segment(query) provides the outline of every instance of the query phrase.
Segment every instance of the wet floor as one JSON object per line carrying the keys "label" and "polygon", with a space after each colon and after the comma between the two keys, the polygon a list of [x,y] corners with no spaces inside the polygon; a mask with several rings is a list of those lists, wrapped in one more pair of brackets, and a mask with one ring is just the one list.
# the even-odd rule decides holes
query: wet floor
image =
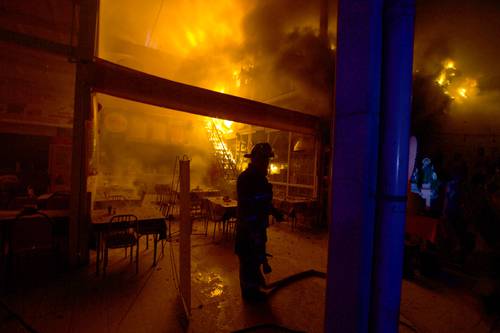
{"label": "wet floor", "polygon": [[[93,264],[75,271],[61,275],[43,283],[33,283],[0,299],[8,308],[0,307],[0,332],[28,332],[15,315],[36,332],[150,332],[231,332],[257,326],[274,326],[266,332],[281,332],[277,327],[284,327],[291,330],[309,332],[322,332],[326,281],[322,278],[312,277],[291,284],[272,294],[267,302],[253,305],[242,302],[239,287],[237,258],[234,254],[232,239],[223,239],[218,232],[215,242],[211,236],[192,236],[192,285],[191,316],[188,324],[184,317],[176,286],[174,274],[179,265],[172,265],[172,257],[178,263],[178,241],[166,243],[164,255],[160,259],[157,267],[152,267],[152,248],[144,249],[145,242],[141,242],[140,271],[136,276],[134,268],[121,250],[110,251],[109,272],[106,277],[96,277]],[[469,293],[435,285],[431,287],[404,281],[401,311],[400,332],[488,332],[492,320],[482,315],[479,301]],[[268,283],[305,270],[326,271],[327,233],[315,233],[305,230],[292,231],[288,223],[270,226],[268,250],[273,256],[269,261],[274,271],[266,277]],[[203,227],[199,223],[195,223],[195,232]]]}

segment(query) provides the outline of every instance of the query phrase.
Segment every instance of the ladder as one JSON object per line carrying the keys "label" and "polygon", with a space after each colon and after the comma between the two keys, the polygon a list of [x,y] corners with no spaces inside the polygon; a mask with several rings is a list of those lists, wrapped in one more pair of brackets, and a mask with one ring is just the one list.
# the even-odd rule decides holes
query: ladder
{"label": "ladder", "polygon": [[218,166],[223,176],[226,181],[232,181],[237,179],[238,175],[236,164],[231,152],[227,147],[222,138],[222,136],[214,121],[211,119],[207,121],[207,129],[209,140],[213,147]]}

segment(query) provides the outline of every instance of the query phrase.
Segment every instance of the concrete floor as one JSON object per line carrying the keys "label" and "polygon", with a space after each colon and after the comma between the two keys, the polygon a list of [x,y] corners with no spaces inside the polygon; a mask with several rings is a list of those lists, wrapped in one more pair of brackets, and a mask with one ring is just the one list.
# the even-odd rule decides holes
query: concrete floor
{"label": "concrete floor", "polygon": [[[152,259],[152,249],[141,248],[140,271],[136,276],[134,268],[121,250],[111,251],[109,272],[106,277],[96,277],[93,265],[52,278],[49,282],[37,285],[37,275],[32,275],[33,282],[0,299],[7,307],[0,307],[0,332],[29,332],[20,322],[21,319],[37,332],[231,332],[261,324],[275,324],[292,330],[310,332],[322,332],[326,280],[319,278],[308,278],[286,287],[273,294],[265,304],[249,305],[242,302],[239,290],[237,257],[233,254],[233,241],[221,239],[219,234],[214,242],[210,237],[192,235],[192,294],[191,317],[188,324],[183,315],[182,307],[173,277],[171,254],[177,262],[178,242],[167,243],[164,254],[155,268],[151,267]],[[488,332],[492,319],[482,315],[479,301],[466,290],[448,287],[438,283],[425,285],[404,281],[402,299],[400,332]],[[269,228],[268,251],[274,256],[269,260],[274,271],[267,276],[268,281],[275,281],[291,274],[310,269],[326,271],[327,234],[301,230],[291,231],[289,224],[275,224]],[[271,329],[258,332],[279,332],[284,330]],[[202,230],[201,226],[197,221],[194,232]]]}

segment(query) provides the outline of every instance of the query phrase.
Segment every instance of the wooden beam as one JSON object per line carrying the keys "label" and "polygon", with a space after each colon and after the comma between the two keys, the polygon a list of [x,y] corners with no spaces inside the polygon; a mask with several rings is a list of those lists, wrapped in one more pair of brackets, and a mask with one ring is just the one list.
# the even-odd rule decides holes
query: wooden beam
{"label": "wooden beam", "polygon": [[45,51],[54,54],[66,57],[70,57],[74,52],[73,47],[68,45],[52,41],[46,39],[17,32],[0,28],[0,40],[6,42],[12,43],[23,46],[36,49]]}
{"label": "wooden beam", "polygon": [[147,74],[97,58],[94,62],[94,71],[95,79],[93,87],[95,91],[130,100],[205,116],[230,120],[254,125],[307,134],[316,134],[320,124],[320,119],[314,116],[263,103],[184,84]]}
{"label": "wooden beam", "polygon": [[44,136],[53,137],[57,136],[57,128],[46,124],[34,123],[23,122],[11,120],[0,119],[0,133],[22,134],[27,135]]}
{"label": "wooden beam", "polygon": [[93,58],[96,50],[98,0],[89,0],[81,2],[80,11],[80,28],[78,38],[79,42],[76,55],[78,60],[76,71],[74,105],[72,160],[71,187],[71,221],[69,231],[69,248],[70,264],[75,265],[88,263],[89,257],[88,239],[90,216],[90,201],[87,192],[87,177],[88,155],[87,146],[88,134],[86,130],[86,123],[91,118],[92,110],[92,96],[91,92],[92,70],[89,65]]}

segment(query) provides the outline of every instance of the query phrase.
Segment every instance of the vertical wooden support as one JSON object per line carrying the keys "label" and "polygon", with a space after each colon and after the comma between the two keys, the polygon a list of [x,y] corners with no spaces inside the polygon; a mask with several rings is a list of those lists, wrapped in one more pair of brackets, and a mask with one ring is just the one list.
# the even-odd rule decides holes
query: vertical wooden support
{"label": "vertical wooden support", "polygon": [[78,61],[76,71],[74,106],[72,163],[71,190],[71,218],[69,228],[69,261],[72,266],[88,262],[88,247],[89,213],[87,189],[87,167],[88,161],[87,148],[86,122],[91,116],[92,104],[91,89],[93,78],[92,67],[91,63],[93,59],[96,49],[97,16],[98,6],[98,0],[80,1],[80,19],[78,39],[77,57]]}
{"label": "vertical wooden support", "polygon": [[192,230],[190,214],[190,160],[184,158],[179,161],[180,173],[180,213],[181,217],[180,226],[179,264],[180,270],[180,290],[187,316],[189,317],[191,305],[191,242],[190,238]]}
{"label": "vertical wooden support", "polygon": [[289,195],[289,186],[290,182],[291,164],[291,151],[292,147],[291,146],[292,134],[293,133],[289,132],[288,139],[288,145],[287,164],[288,165],[287,172],[287,178],[285,194],[285,200]]}

